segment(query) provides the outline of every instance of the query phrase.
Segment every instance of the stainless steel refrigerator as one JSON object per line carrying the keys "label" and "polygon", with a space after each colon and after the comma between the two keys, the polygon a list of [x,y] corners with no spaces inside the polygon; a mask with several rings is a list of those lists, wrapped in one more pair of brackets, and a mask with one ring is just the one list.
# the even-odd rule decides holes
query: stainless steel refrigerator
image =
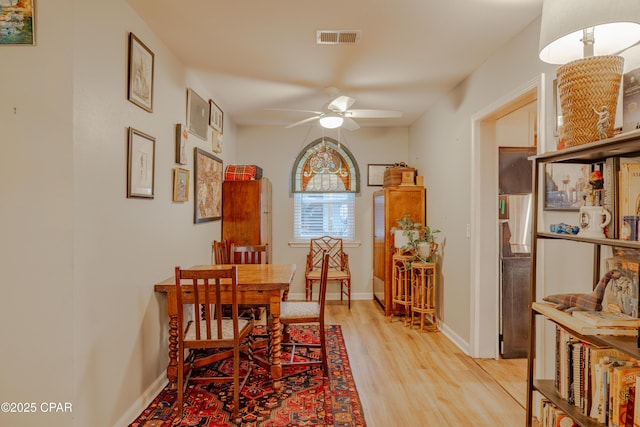
{"label": "stainless steel refrigerator", "polygon": [[502,358],[527,358],[529,325],[528,306],[530,290],[532,201],[531,187],[532,183],[532,162],[527,158],[536,154],[535,147],[500,147],[499,152],[500,166],[499,177],[500,189],[498,212],[499,230],[500,294],[500,353]]}

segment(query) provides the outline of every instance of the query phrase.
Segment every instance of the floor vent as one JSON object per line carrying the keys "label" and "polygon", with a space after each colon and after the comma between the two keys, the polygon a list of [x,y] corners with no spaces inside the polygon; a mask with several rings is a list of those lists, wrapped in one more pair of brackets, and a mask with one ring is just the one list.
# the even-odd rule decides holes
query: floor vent
{"label": "floor vent", "polygon": [[316,34],[316,38],[317,44],[355,44],[359,43],[361,34],[361,30],[318,30]]}

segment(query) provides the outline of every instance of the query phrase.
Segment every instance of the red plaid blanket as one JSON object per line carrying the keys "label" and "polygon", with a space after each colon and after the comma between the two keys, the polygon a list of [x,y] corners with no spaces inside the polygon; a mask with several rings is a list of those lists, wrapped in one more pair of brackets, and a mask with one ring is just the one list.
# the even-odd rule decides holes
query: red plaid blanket
{"label": "red plaid blanket", "polygon": [[224,179],[230,181],[241,181],[258,179],[262,179],[262,169],[255,165],[228,165],[225,170],[225,174]]}

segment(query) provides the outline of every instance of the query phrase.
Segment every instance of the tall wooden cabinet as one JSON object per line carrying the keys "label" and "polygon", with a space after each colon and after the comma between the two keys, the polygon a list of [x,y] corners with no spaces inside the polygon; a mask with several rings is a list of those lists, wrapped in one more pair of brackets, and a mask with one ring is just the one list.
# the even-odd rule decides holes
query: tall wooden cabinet
{"label": "tall wooden cabinet", "polygon": [[[242,181],[224,181],[222,187],[222,238],[238,245],[255,245],[268,244],[271,252],[272,242],[272,200],[271,183],[266,177],[258,180]],[[269,259],[273,260],[270,252]]]}
{"label": "tall wooden cabinet", "polygon": [[391,186],[375,192],[373,196],[373,289],[374,297],[382,306],[386,316],[392,315],[395,311],[390,303],[391,297],[392,275],[392,257],[394,252],[393,237],[390,233],[391,228],[396,225],[396,220],[402,217],[404,213],[409,213],[414,221],[424,223],[426,222],[426,191],[424,187],[412,185],[413,186]]}

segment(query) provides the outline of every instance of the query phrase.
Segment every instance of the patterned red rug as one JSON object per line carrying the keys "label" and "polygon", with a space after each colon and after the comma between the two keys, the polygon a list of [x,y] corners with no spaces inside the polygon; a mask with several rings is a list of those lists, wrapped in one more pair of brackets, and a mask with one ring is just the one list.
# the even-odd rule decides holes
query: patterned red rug
{"label": "patterned red rug", "polygon": [[[217,383],[189,385],[186,393],[184,415],[180,426],[216,427],[239,426],[245,427],[304,426],[365,427],[365,423],[358,394],[354,383],[342,333],[339,325],[327,325],[327,344],[329,378],[323,378],[320,367],[283,367],[282,388],[277,391],[273,390],[268,371],[261,367],[256,367],[241,394],[240,413],[236,419],[232,419],[231,413],[233,398],[231,383]],[[165,388],[129,427],[171,427],[178,410],[172,406],[176,398],[176,393]],[[292,328],[291,338],[301,342],[315,342],[319,341],[317,327],[303,325]],[[217,372],[221,375],[227,375],[232,372],[231,359],[204,367],[208,373]],[[319,352],[311,351],[301,357],[318,358]],[[283,351],[283,359],[288,355]]]}

